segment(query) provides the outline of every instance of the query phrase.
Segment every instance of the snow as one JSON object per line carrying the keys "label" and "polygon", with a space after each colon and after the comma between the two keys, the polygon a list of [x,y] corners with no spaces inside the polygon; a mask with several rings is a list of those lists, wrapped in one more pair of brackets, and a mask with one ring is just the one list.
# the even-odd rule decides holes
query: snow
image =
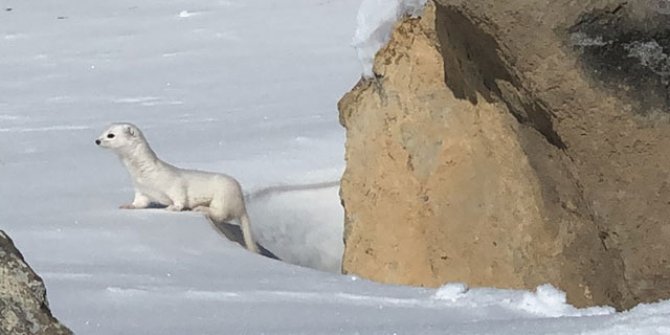
{"label": "snow", "polygon": [[[534,291],[470,288],[457,282],[434,290],[377,284],[356,277],[339,274],[343,217],[335,185],[342,172],[344,132],[337,122],[336,101],[359,79],[359,63],[348,42],[356,23],[357,0],[238,0],[202,2],[193,0],[96,2],[81,0],[54,3],[33,1],[0,0],[0,21],[0,184],[0,229],[7,231],[45,282],[53,313],[78,334],[625,334],[670,334],[670,302],[664,301],[617,314],[607,307],[576,309],[565,302],[565,294],[550,286],[541,286]],[[327,271],[320,271],[254,255],[222,237],[201,215],[158,210],[118,210],[117,206],[133,198],[129,178],[114,155],[95,146],[93,141],[108,122],[127,121],[139,124],[161,158],[177,165],[227,173],[237,177],[250,195],[249,210],[259,242],[286,261]],[[294,191],[264,192],[268,187],[322,183],[323,187]]]}
{"label": "snow", "polygon": [[419,16],[425,4],[426,0],[362,0],[357,16],[357,25],[353,40],[353,44],[356,50],[359,61],[362,66],[362,73],[364,77],[369,78],[374,77],[373,69],[374,57],[379,50],[386,45],[390,38],[393,29],[397,21],[405,15],[415,16]]}

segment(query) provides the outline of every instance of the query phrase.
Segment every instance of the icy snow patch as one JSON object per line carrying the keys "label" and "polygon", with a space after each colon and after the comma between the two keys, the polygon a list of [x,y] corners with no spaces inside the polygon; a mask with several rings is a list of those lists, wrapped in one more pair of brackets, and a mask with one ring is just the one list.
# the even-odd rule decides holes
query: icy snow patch
{"label": "icy snow patch", "polygon": [[434,294],[434,298],[440,300],[455,301],[464,295],[469,289],[467,285],[463,283],[450,283],[443,286]]}
{"label": "icy snow patch", "polygon": [[183,10],[178,14],[179,18],[186,18],[194,16],[199,14],[200,13],[190,12],[186,10]]}
{"label": "icy snow patch", "polygon": [[513,290],[482,288],[469,289],[464,283],[451,283],[443,286],[433,294],[433,299],[451,302],[455,306],[472,307],[495,306],[502,306],[511,310],[524,312],[530,316],[555,318],[560,317],[576,317],[585,316],[608,315],[615,313],[614,309],[610,307],[595,307],[579,309],[567,303],[566,294],[562,291],[548,284],[538,286],[535,292],[520,290]]}
{"label": "icy snow patch", "polygon": [[567,303],[565,292],[558,289],[549,284],[545,284],[537,287],[535,293],[528,292],[524,292],[523,297],[518,306],[522,310],[535,314],[548,317],[574,316],[597,315],[604,315],[614,313],[614,309],[610,308],[596,307],[591,308],[579,309]]}
{"label": "icy snow patch", "polygon": [[370,78],[374,76],[373,69],[374,58],[376,54],[389,40],[395,23],[402,17],[406,15],[416,16],[420,15],[426,1],[422,0],[363,0],[359,9],[357,16],[357,26],[353,40],[353,45],[355,48],[362,67],[363,77]]}

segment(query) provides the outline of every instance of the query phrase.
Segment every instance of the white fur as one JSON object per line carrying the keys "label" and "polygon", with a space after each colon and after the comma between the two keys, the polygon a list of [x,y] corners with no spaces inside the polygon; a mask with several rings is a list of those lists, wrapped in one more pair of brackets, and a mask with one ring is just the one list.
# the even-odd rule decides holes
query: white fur
{"label": "white fur", "polygon": [[250,223],[246,209],[243,194],[239,183],[233,178],[224,174],[177,168],[159,159],[146,140],[139,128],[129,123],[117,123],[109,126],[96,141],[99,146],[113,150],[119,157],[126,167],[133,181],[135,194],[132,204],[120,206],[122,208],[131,209],[146,208],[153,203],[164,205],[170,210],[176,211],[189,210],[204,212],[210,220],[216,223],[221,223],[233,220],[239,220],[246,246],[250,251],[257,252],[256,245],[251,234]]}

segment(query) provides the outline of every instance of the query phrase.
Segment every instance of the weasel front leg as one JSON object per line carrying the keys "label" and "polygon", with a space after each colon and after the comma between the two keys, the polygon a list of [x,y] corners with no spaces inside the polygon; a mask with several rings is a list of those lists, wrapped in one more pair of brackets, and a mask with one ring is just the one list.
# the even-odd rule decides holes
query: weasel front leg
{"label": "weasel front leg", "polygon": [[147,196],[136,190],[135,192],[135,196],[133,201],[132,204],[125,204],[120,206],[121,209],[137,209],[148,208],[151,203],[151,200]]}
{"label": "weasel front leg", "polygon": [[166,209],[170,211],[181,211],[185,209],[186,205],[186,193],[185,191],[181,191],[174,195],[169,197],[172,202]]}
{"label": "weasel front leg", "polygon": [[184,210],[184,204],[174,203],[166,207],[166,210],[173,211],[180,211]]}

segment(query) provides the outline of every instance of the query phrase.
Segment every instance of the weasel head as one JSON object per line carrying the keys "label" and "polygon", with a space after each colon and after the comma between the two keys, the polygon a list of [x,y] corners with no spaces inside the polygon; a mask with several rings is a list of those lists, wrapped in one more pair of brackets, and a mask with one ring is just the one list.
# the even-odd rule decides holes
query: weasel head
{"label": "weasel head", "polygon": [[146,142],[142,133],[137,126],[130,123],[116,123],[111,125],[94,141],[98,146],[116,151],[117,153],[121,153],[128,149],[132,149]]}

